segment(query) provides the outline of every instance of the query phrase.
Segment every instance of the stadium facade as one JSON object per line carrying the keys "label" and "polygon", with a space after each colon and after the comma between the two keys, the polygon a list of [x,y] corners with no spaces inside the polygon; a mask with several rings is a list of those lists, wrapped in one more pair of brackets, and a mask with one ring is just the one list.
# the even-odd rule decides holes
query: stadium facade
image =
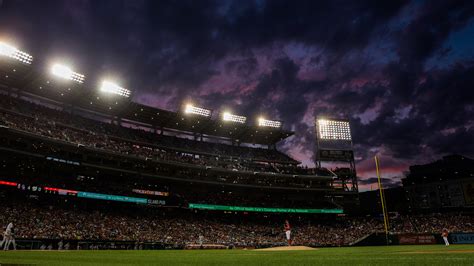
{"label": "stadium facade", "polygon": [[440,211],[470,209],[474,208],[474,160],[464,156],[458,155],[445,156],[441,159],[431,163],[423,165],[415,165],[411,166],[405,178],[402,180],[409,208],[414,211],[423,211],[427,212]]}

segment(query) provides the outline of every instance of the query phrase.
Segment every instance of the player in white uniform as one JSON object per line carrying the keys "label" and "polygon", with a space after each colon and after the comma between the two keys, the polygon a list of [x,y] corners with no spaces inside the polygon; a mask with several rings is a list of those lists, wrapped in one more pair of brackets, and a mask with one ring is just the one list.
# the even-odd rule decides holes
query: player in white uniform
{"label": "player in white uniform", "polygon": [[442,231],[442,237],[445,243],[445,246],[449,246],[448,236],[449,234],[448,230],[445,227]]}
{"label": "player in white uniform", "polygon": [[285,222],[284,229],[287,241],[289,246],[293,245],[292,244],[291,233],[291,228],[289,223],[288,220],[285,220]]}
{"label": "player in white uniform", "polygon": [[16,250],[16,243],[13,236],[13,224],[11,223],[9,223],[5,231],[4,236],[4,250],[9,250],[10,244],[14,244],[13,245],[14,250]]}

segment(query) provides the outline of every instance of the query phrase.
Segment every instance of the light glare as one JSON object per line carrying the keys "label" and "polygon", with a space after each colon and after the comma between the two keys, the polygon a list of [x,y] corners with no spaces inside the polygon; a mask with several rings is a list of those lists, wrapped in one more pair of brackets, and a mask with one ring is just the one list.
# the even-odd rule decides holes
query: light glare
{"label": "light glare", "polygon": [[261,117],[258,120],[258,125],[260,126],[267,127],[280,128],[282,124],[280,121],[267,120]]}
{"label": "light glare", "polygon": [[52,73],[57,76],[67,79],[72,79],[72,75],[73,71],[69,68],[61,65],[55,64],[52,68]]}
{"label": "light glare", "polygon": [[5,56],[16,60],[26,64],[31,64],[33,57],[30,55],[26,53],[21,51],[14,47],[8,44],[1,42],[0,43],[0,54],[1,56]]}
{"label": "light glare", "polygon": [[247,118],[243,116],[235,115],[228,112],[224,112],[223,115],[223,120],[226,121],[230,121],[240,123],[245,123]]}
{"label": "light glare", "polygon": [[0,54],[4,56],[8,56],[10,57],[14,55],[18,50],[18,49],[14,47],[4,43],[0,43]]}
{"label": "light glare", "polygon": [[186,104],[184,112],[187,114],[195,114],[207,117],[211,116],[212,111],[208,109],[198,107],[194,106],[191,104]]}
{"label": "light glare", "polygon": [[53,65],[52,70],[51,69],[53,75],[69,80],[71,80],[75,81],[79,83],[83,83],[84,81],[84,75],[77,73],[73,71],[68,67],[63,65],[58,64],[54,64],[56,65]]}
{"label": "light glare", "polygon": [[112,82],[108,81],[103,81],[101,86],[100,91],[113,94],[119,95],[125,97],[129,97],[131,93],[131,91],[127,89],[123,88]]}

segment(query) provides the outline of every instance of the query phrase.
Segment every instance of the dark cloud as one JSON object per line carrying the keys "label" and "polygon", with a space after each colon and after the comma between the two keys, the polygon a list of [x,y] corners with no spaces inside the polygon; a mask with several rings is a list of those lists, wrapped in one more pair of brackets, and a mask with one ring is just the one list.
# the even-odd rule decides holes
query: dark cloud
{"label": "dark cloud", "polygon": [[[472,1],[445,1],[440,0],[436,1],[425,1],[420,8],[421,11],[418,16],[405,27],[400,33],[398,51],[400,58],[401,65],[409,65],[416,62],[422,62],[438,50],[451,32],[464,26],[471,19],[474,12],[474,5]],[[445,52],[443,49],[439,52]]]}
{"label": "dark cloud", "polygon": [[390,84],[392,88],[392,96],[396,98],[400,101],[409,101],[414,96],[417,79],[423,74],[424,64],[428,58],[436,53],[446,53],[446,49],[440,49],[442,45],[446,40],[450,33],[465,26],[470,20],[474,14],[474,2],[470,1],[444,1],[426,1],[419,7],[420,13],[409,24],[398,33],[398,38],[397,49],[399,57],[397,61],[388,65],[385,70],[387,75],[390,76]]}
{"label": "dark cloud", "polygon": [[472,140],[474,135],[474,127],[467,129],[463,127],[458,128],[454,129],[450,132],[445,134],[438,132],[433,133],[427,140],[427,145],[431,147],[435,153],[445,154],[452,153],[472,155],[474,150],[474,144]]}
{"label": "dark cloud", "polygon": [[[34,55],[38,62],[46,64],[50,57],[68,59],[88,77],[90,88],[103,75],[111,75],[140,95],[157,95],[156,105],[174,110],[187,98],[216,110],[227,108],[251,118],[260,115],[283,120],[286,128],[296,130],[295,136],[280,144],[280,148],[307,162],[313,161],[314,137],[313,119],[317,114],[350,118],[359,164],[364,166],[376,154],[390,157],[392,163],[407,164],[451,152],[473,155],[474,104],[474,54],[473,50],[456,51],[456,43],[445,46],[453,34],[467,27],[474,27],[474,1],[288,1],[280,0],[190,1],[133,1],[129,0],[67,1],[0,0],[0,37],[10,39]],[[464,54],[452,65],[443,64],[454,53]],[[427,67],[427,62],[434,57],[439,65]]]}
{"label": "dark cloud", "polygon": [[248,77],[257,70],[258,65],[258,61],[253,57],[249,57],[243,59],[233,60],[225,64],[225,70],[229,75],[232,71],[236,73],[238,77],[244,79]]}
{"label": "dark cloud", "polygon": [[[147,80],[162,85],[170,85],[177,89],[194,87],[206,81],[212,73],[213,62],[229,54],[245,54],[255,48],[268,46],[276,42],[296,41],[310,45],[317,44],[324,45],[327,49],[343,53],[366,45],[375,27],[395,14],[403,5],[404,1],[393,1],[389,3],[381,3],[377,1],[362,1],[353,3],[333,1],[301,1],[296,4],[291,4],[287,1],[208,1],[85,1],[63,2],[45,0],[40,4],[36,1],[6,1],[6,7],[2,18],[9,27],[1,27],[5,30],[17,33],[27,41],[31,39],[38,40],[36,52],[44,52],[51,53],[60,50],[88,57],[84,64],[90,67],[93,63],[113,66],[117,72],[147,75]],[[152,89],[142,83],[140,78],[131,78],[131,83],[142,89]],[[50,48],[44,51],[44,47]]]}
{"label": "dark cloud", "polygon": [[337,93],[334,93],[329,100],[332,104],[343,107],[351,113],[362,113],[366,110],[370,108],[374,108],[377,103],[377,99],[383,98],[388,93],[388,88],[379,84],[366,84],[363,90],[343,90]]}

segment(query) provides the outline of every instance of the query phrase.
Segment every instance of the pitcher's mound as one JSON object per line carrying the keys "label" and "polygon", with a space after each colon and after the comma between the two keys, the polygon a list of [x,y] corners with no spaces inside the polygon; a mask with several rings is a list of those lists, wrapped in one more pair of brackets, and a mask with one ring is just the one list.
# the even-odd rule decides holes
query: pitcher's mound
{"label": "pitcher's mound", "polygon": [[308,250],[318,250],[317,248],[313,248],[305,246],[282,246],[280,247],[264,248],[260,249],[256,249],[256,251],[291,251]]}

